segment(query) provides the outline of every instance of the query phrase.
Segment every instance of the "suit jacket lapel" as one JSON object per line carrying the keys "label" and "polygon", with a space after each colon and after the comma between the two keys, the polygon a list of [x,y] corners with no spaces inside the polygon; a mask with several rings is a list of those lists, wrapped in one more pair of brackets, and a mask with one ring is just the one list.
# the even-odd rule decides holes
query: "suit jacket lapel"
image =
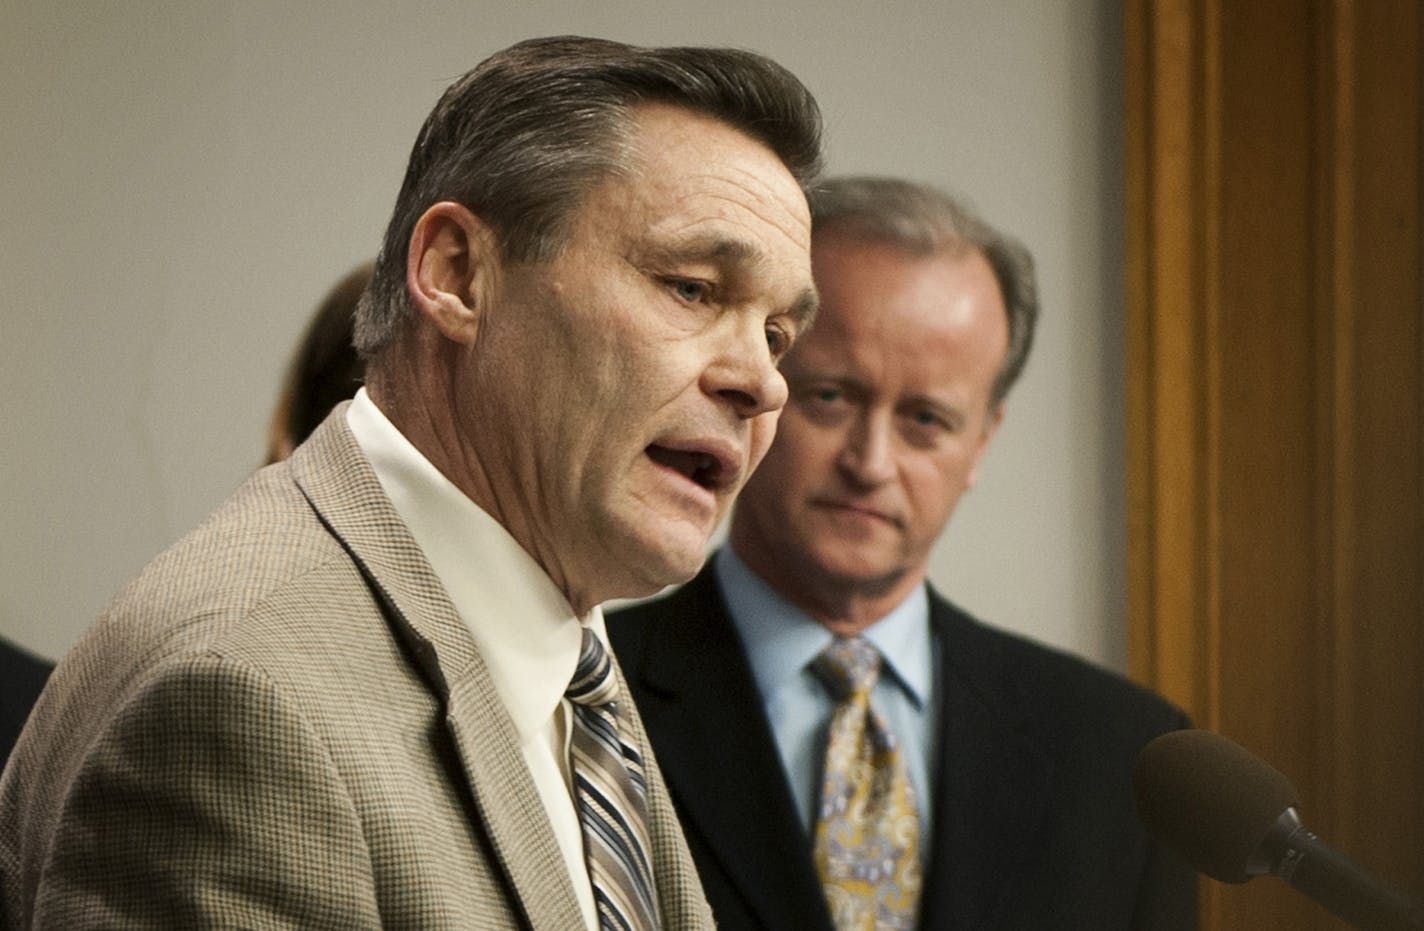
{"label": "suit jacket lapel", "polygon": [[937,798],[931,856],[921,911],[921,928],[984,928],[1012,926],[1013,903],[1018,893],[1013,877],[1023,874],[1016,864],[1033,843],[1046,815],[1047,788],[1052,777],[1050,760],[1019,730],[1020,711],[998,683],[1012,680],[1013,671],[999,668],[997,657],[969,643],[974,623],[931,591],[931,620],[942,656]]}
{"label": "suit jacket lapel", "polygon": [[291,458],[292,474],[322,521],[350,554],[383,607],[397,639],[409,650],[446,708],[446,724],[481,820],[471,828],[485,835],[532,927],[581,928],[583,921],[564,861],[523,758],[513,723],[506,714],[475,645],[441,585],[395,511],[347,427],[342,404]]}
{"label": "suit jacket lapel", "polygon": [[640,704],[641,717],[657,748],[664,775],[684,814],[684,830],[701,838],[767,928],[830,929],[821,890],[808,856],[809,844],[794,805],[755,684],[709,567],[695,579],[664,602],[668,622],[650,626],[641,667],[626,671],[662,700]]}

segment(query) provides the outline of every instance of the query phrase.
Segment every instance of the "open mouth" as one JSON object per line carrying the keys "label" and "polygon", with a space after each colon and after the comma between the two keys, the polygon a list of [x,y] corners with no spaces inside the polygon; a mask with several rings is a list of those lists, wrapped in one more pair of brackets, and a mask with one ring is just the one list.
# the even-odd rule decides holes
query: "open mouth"
{"label": "open mouth", "polygon": [[648,446],[647,453],[652,460],[660,465],[678,472],[702,488],[715,491],[721,487],[724,470],[723,464],[714,456],[708,453],[692,450],[679,450],[657,445]]}

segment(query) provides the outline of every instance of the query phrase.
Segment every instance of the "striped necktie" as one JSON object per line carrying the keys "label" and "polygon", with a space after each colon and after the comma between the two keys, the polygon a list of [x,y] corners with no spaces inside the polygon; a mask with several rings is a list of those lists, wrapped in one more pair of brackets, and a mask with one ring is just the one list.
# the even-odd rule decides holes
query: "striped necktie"
{"label": "striped necktie", "polygon": [[585,854],[602,931],[657,931],[659,924],[650,861],[645,769],[639,752],[622,737],[616,706],[618,685],[610,658],[597,636],[585,627],[579,661],[566,695],[573,707],[572,757],[577,806],[583,831]]}
{"label": "striped necktie", "polygon": [[919,855],[919,825],[914,793],[899,744],[879,713],[870,706],[870,693],[880,672],[881,658],[873,646],[860,638],[838,638],[813,661],[812,668],[837,704],[830,725],[814,841],[813,857],[837,931],[873,931],[914,928],[922,877]]}

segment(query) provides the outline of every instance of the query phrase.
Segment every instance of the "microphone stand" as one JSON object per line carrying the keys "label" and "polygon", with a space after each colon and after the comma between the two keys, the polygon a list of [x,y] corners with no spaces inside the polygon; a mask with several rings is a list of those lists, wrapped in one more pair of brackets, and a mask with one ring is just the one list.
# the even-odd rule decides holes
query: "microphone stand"
{"label": "microphone stand", "polygon": [[1340,918],[1365,931],[1424,931],[1424,905],[1393,889],[1328,845],[1304,827],[1294,807],[1285,810],[1276,820],[1245,866],[1249,876],[1270,874],[1279,877]]}

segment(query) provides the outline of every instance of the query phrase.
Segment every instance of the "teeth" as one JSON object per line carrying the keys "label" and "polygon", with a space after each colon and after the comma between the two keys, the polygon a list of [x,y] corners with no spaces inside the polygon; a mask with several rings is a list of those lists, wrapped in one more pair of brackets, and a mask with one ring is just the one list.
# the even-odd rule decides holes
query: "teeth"
{"label": "teeth", "polygon": [[717,487],[723,470],[722,462],[716,455],[701,451],[681,451],[655,445],[648,447],[647,455],[656,462],[668,468],[674,469],[704,488],[712,489]]}

